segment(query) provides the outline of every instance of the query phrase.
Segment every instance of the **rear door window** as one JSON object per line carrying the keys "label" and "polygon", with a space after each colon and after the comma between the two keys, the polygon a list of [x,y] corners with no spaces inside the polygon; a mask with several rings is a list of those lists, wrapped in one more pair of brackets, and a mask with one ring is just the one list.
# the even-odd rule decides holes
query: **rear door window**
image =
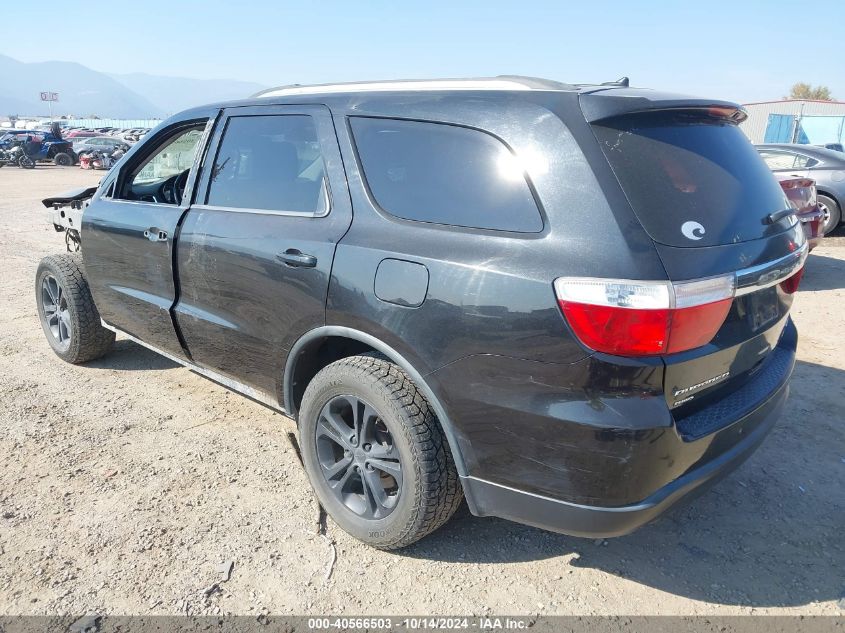
{"label": "rear door window", "polygon": [[390,119],[351,117],[350,122],[356,147],[367,184],[376,203],[387,213],[409,220],[473,228],[520,232],[540,232],[543,228],[543,220],[523,171],[511,150],[499,139],[482,131],[446,124]]}
{"label": "rear door window", "polygon": [[307,115],[261,115],[257,116],[233,116],[228,120],[211,174],[207,204],[212,206],[322,215],[328,211],[324,163],[313,118]]}
{"label": "rear door window", "polygon": [[769,168],[773,171],[790,170],[796,167],[796,156],[793,154],[783,152],[769,151],[759,151],[760,155],[763,159]]}
{"label": "rear door window", "polygon": [[718,118],[692,113],[639,114],[593,123],[593,129],[601,147],[643,227],[655,241],[672,246],[709,246],[743,242],[761,238],[787,229],[791,220],[785,219],[775,225],[766,223],[767,215],[790,207],[782,190],[755,149],[736,125]]}

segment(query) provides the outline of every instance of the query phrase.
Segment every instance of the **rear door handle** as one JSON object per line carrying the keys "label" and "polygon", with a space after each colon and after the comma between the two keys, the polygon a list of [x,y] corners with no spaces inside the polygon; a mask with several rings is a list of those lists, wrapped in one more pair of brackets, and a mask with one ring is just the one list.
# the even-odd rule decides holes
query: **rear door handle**
{"label": "rear door handle", "polygon": [[143,234],[145,238],[146,238],[152,242],[166,241],[168,236],[167,232],[159,229],[155,227],[150,227],[149,229],[145,230]]}
{"label": "rear door handle", "polygon": [[317,256],[302,253],[300,250],[291,248],[277,255],[277,258],[284,262],[286,266],[295,267],[312,268],[316,266],[317,262]]}

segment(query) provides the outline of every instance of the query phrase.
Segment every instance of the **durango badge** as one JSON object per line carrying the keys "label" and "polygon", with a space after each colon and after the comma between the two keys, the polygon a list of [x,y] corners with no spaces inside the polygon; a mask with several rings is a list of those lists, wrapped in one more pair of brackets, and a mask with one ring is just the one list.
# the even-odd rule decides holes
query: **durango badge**
{"label": "durango badge", "polygon": [[682,224],[681,230],[682,234],[688,239],[693,240],[701,240],[705,233],[705,229],[701,224],[695,221],[688,221]]}

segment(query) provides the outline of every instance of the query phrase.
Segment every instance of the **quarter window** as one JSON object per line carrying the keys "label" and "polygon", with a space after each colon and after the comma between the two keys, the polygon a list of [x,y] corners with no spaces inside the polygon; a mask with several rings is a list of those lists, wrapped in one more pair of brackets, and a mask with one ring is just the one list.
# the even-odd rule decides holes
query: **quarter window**
{"label": "quarter window", "polygon": [[819,161],[811,157],[800,154],[796,156],[794,168],[799,169],[804,169],[812,167],[816,165]]}
{"label": "quarter window", "polygon": [[447,124],[377,118],[351,117],[350,122],[356,146],[367,184],[376,202],[385,212],[404,219],[474,228],[521,232],[540,232],[543,227],[542,218],[519,162],[513,152],[494,136],[481,131]]}
{"label": "quarter window", "polygon": [[325,179],[325,167],[318,140],[316,127],[312,117],[305,115],[233,116],[228,121],[212,171],[206,204],[213,206],[306,213],[321,215],[328,209]]}

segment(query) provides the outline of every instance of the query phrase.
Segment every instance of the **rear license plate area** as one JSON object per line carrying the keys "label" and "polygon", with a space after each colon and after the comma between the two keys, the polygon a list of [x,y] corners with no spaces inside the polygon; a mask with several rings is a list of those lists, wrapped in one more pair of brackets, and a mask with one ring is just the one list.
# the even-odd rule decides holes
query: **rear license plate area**
{"label": "rear license plate area", "polygon": [[779,305],[776,287],[771,287],[753,293],[748,296],[749,302],[749,312],[748,316],[752,329],[755,331],[762,329],[777,319],[779,315]]}

